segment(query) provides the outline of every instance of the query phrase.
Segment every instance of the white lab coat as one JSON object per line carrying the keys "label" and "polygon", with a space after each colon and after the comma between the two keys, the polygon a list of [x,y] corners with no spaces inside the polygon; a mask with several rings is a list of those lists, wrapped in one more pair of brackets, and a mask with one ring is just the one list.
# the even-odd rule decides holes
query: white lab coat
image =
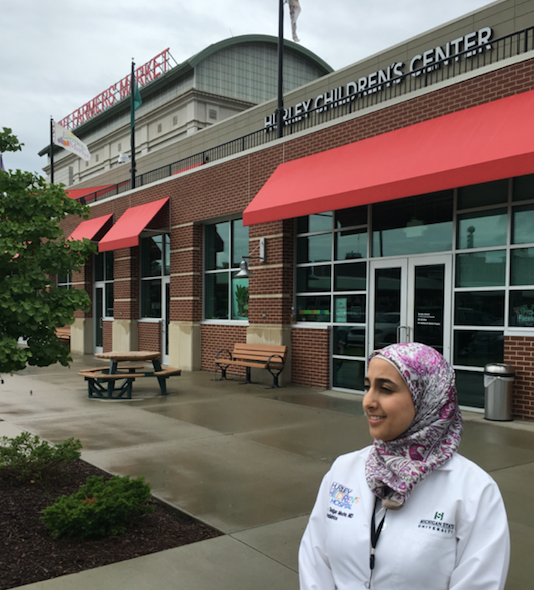
{"label": "white lab coat", "polygon": [[388,510],[376,549],[375,568],[370,578],[370,521],[374,506],[374,496],[366,484],[365,463],[370,447],[339,457],[324,478],[299,550],[300,590],[354,590],[368,588],[378,590],[503,590],[507,576],[510,550],[508,522],[500,491],[492,478],[475,464],[456,453],[448,462],[415,487],[403,508],[397,511]]}

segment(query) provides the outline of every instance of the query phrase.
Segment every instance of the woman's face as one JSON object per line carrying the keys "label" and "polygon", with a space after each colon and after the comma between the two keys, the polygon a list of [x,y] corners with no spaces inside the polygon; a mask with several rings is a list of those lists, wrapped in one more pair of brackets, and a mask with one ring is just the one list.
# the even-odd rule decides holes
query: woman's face
{"label": "woman's face", "polygon": [[369,423],[370,434],[374,438],[386,441],[390,441],[402,435],[411,425],[415,417],[415,409],[411,394],[405,381],[395,367],[387,361],[375,356],[370,362],[364,386],[366,391],[363,401],[363,408]]}

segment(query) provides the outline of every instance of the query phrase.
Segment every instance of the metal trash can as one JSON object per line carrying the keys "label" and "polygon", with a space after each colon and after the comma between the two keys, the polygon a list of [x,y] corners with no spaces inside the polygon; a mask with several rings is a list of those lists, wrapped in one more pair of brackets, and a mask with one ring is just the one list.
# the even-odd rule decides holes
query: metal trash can
{"label": "metal trash can", "polygon": [[485,366],[484,371],[485,405],[485,419],[497,421],[509,421],[513,420],[513,384],[515,376],[515,369],[510,365],[499,363],[493,363]]}

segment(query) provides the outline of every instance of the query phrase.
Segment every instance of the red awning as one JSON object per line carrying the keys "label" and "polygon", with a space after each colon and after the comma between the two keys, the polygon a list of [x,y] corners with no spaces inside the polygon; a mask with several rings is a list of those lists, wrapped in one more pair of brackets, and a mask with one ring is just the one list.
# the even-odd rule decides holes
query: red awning
{"label": "red awning", "polygon": [[136,246],[139,244],[139,235],[147,226],[154,217],[169,200],[169,197],[163,199],[128,209],[119,219],[110,230],[102,239],[99,244],[99,252],[101,252]]}
{"label": "red awning", "polygon": [[84,221],[73,231],[69,237],[70,240],[80,240],[84,238],[91,240],[93,240],[96,236],[112,218],[112,214],[108,214],[100,217]]}
{"label": "red awning", "polygon": [[396,199],[534,173],[534,90],[443,116],[280,165],[244,211],[243,220],[245,226]]}
{"label": "red awning", "polygon": [[72,189],[65,190],[68,197],[72,199],[78,199],[84,196],[89,195],[103,189],[107,188],[112,185],[103,185],[105,186],[92,187],[88,188]]}

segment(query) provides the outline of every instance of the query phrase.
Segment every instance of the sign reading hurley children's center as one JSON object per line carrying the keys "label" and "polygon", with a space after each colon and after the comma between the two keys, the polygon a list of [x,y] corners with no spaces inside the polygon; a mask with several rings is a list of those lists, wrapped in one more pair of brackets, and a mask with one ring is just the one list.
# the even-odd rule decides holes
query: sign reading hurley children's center
{"label": "sign reading hurley children's center", "polygon": [[77,137],[70,131],[66,129],[59,124],[54,122],[54,144],[59,146],[87,161],[90,161],[90,153],[88,147]]}

